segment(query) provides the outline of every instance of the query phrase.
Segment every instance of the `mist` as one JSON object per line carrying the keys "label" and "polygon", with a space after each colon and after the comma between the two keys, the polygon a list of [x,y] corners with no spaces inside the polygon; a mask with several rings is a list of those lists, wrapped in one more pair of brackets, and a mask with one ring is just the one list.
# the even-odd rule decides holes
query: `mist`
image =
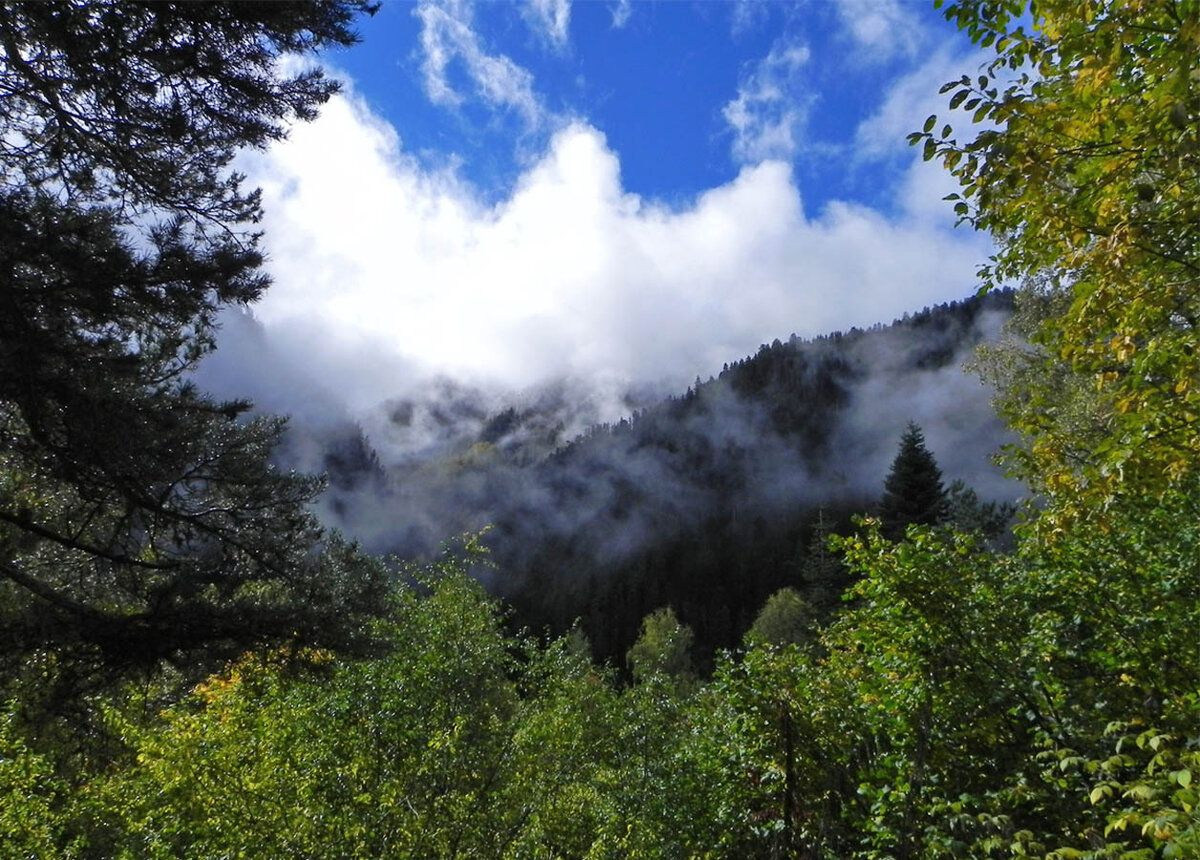
{"label": "mist", "polygon": [[[329,474],[331,487],[319,504],[323,518],[377,552],[424,558],[458,535],[493,527],[488,540],[509,575],[520,575],[546,547],[567,545],[581,571],[612,569],[718,515],[773,520],[812,506],[855,502],[865,511],[877,499],[903,429],[910,420],[919,423],[948,483],[959,478],[986,498],[1011,499],[1020,493],[1019,485],[1004,479],[990,457],[1010,438],[990,407],[991,391],[962,367],[976,343],[996,336],[1006,311],[987,309],[956,317],[936,330],[906,325],[762,347],[756,356],[666,401],[626,397],[626,416],[613,423],[600,423],[601,405],[576,400],[574,385],[535,387],[508,397],[444,379],[388,401],[361,420],[308,422],[295,417],[280,458],[288,465]],[[780,366],[789,367],[787,380],[753,381]]]}

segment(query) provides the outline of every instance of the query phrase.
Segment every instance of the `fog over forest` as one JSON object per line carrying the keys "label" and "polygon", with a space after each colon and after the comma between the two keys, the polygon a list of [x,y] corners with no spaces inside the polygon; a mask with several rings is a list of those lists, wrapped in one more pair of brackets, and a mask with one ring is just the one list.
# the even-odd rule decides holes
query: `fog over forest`
{"label": "fog over forest", "polygon": [[[289,364],[249,312],[226,316],[219,349],[201,368],[198,382],[220,394],[248,394],[262,411],[289,413],[292,421],[280,462],[288,467],[329,474],[330,486],[321,503],[322,517],[375,551],[427,557],[454,536],[497,524],[512,530],[526,551],[550,538],[584,540],[586,534],[604,535],[595,564],[616,564],[682,524],[702,521],[720,506],[732,504],[751,515],[770,517],[791,507],[877,497],[904,426],[917,421],[949,481],[961,478],[984,498],[1012,498],[1018,491],[990,460],[1007,438],[990,406],[990,391],[964,366],[978,342],[998,337],[1008,307],[1003,297],[970,317],[945,313],[935,327],[898,322],[840,335],[764,346],[754,360],[711,370],[714,377],[683,393],[662,383],[621,386],[611,380],[567,379],[524,390],[489,388],[442,377],[396,381],[397,395],[354,413],[330,391]],[[749,389],[736,378],[741,364],[760,365],[782,356],[802,356],[811,380]],[[788,423],[773,419],[782,406],[796,414]],[[249,371],[232,383],[237,367]]]}

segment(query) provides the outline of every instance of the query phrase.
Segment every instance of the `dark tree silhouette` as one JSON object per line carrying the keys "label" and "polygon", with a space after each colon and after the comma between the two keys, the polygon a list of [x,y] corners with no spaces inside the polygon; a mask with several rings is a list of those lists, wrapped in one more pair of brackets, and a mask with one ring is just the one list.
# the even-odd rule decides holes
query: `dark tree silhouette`
{"label": "dark tree silhouette", "polygon": [[899,449],[885,482],[885,491],[879,510],[883,534],[893,540],[902,539],[908,524],[933,525],[945,521],[950,512],[949,497],[943,484],[941,471],[932,455],[926,447],[922,429],[911,421],[901,439]]}
{"label": "dark tree silhouette", "polygon": [[169,661],[192,669],[262,642],[303,641],[332,645],[354,642],[365,628],[362,614],[380,603],[383,574],[339,540],[324,536],[308,508],[321,481],[279,471],[269,461],[283,421],[242,417],[249,404],[215,402],[194,389],[188,374],[212,345],[216,315],[229,304],[253,301],[268,286],[253,226],[260,214],[257,192],[244,190],[229,164],[236,151],[280,139],[290,118],[309,119],[337,86],[314,71],[288,76],[277,62],[282,54],[355,41],[349,23],[365,2],[304,2],[238,4],[89,2],[0,3],[0,441],[0,682],[26,670],[31,654],[110,672]]}

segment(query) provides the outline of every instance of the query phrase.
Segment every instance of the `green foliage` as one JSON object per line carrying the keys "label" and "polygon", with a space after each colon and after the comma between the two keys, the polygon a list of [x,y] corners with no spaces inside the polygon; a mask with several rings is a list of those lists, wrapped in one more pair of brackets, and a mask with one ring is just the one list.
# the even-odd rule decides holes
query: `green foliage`
{"label": "green foliage", "polygon": [[[1200,767],[1200,477],[1194,469],[1191,279],[1195,10],[1183,4],[1039,5],[1033,36],[1014,29],[1023,4],[962,2],[949,15],[1001,58],[982,81],[952,85],[952,103],[996,124],[968,144],[917,134],[972,189],[959,212],[1002,239],[991,277],[1039,276],[1025,322],[1034,344],[995,359],[1011,415],[1030,443],[1020,462],[1046,502],[1030,509],[1005,553],[987,543],[997,516],[960,488],[947,495],[916,427],[909,427],[889,483],[890,522],[909,525],[901,542],[868,521],[854,537],[818,542],[822,572],[839,552],[855,585],[839,615],[810,635],[806,605],[788,589],[768,599],[741,652],[719,655],[711,683],[695,677],[691,631],[667,608],[648,615],[627,660],[636,683],[618,690],[611,670],[594,667],[580,633],[544,644],[507,632],[503,611],[452,561],[429,566],[381,599],[385,572],[333,537],[321,541],[303,509],[313,485],[265,466],[277,424],[237,421],[178,381],[203,346],[188,328],[217,306],[196,293],[254,288],[254,256],[225,258],[190,232],[160,232],[160,243],[137,248],[123,237],[131,223],[95,181],[120,165],[63,159],[89,204],[63,203],[33,189],[5,189],[7,293],[23,314],[0,317],[0,336],[38,360],[35,393],[12,374],[0,376],[0,552],[4,701],[0,728],[0,857],[500,857],[1195,858]],[[29,72],[14,57],[42,58],[35,45],[90,44],[72,4],[21,4],[0,13],[1,89]],[[99,4],[96,13],[134,41],[159,37],[146,6]],[[0,107],[11,129],[68,146],[73,137],[10,101]],[[193,668],[195,653],[240,655],[179,700],[163,695]],[[176,677],[111,683],[137,657],[179,661]],[[314,9],[296,4],[250,11],[251,55],[275,33],[261,21]],[[381,650],[352,658],[321,643],[370,638]],[[93,722],[55,720],[67,689]],[[25,165],[31,185],[51,181],[50,160]],[[163,177],[142,202],[159,207],[173,179]],[[224,6],[179,12],[185,18],[237,14]],[[273,42],[281,50],[310,38],[297,29]],[[86,87],[73,93],[92,106],[109,103]],[[361,613],[373,600],[387,610],[368,624]]]}
{"label": "green foliage", "polygon": [[700,747],[706,758],[713,783],[720,788],[713,813],[720,824],[719,856],[805,856],[834,848],[840,827],[839,808],[843,791],[852,789],[844,768],[845,736],[829,719],[843,699],[809,654],[794,645],[774,646],[756,643],[738,659],[728,657],[719,663],[708,698],[710,709]]}
{"label": "green foliage", "polygon": [[948,491],[947,521],[957,530],[976,533],[991,541],[1004,542],[1019,507],[1013,502],[981,502],[975,490],[969,487],[962,480],[954,480]]}
{"label": "green foliage", "polygon": [[665,675],[687,684],[696,678],[692,652],[694,636],[689,627],[680,623],[673,609],[669,607],[664,607],[643,618],[640,636],[627,653],[627,663],[635,680],[640,681],[649,679],[656,675]]}
{"label": "green foliage", "polygon": [[[995,236],[1000,250],[982,273],[987,286],[1030,278],[1055,301],[1056,310],[1035,333],[1035,341],[1052,361],[1061,361],[1081,380],[1094,385],[1109,424],[1101,439],[1080,439],[1038,382],[1005,393],[1006,412],[1030,443],[1021,461],[1024,473],[1064,501],[1065,513],[1080,513],[1125,491],[1159,492],[1200,463],[1196,354],[1198,200],[1200,109],[1200,17],[1193,3],[1172,3],[982,3],[948,3],[945,13],[982,46],[994,48],[997,56],[982,75],[947,83],[951,109],[967,110],[980,129],[960,140],[947,125],[938,135],[935,122],[910,139],[923,145],[926,158],[938,157],[959,180],[962,192],[951,196],[963,219]],[[1029,10],[1035,28],[1026,32],[1023,14]]]}
{"label": "green foliage", "polygon": [[746,635],[747,644],[783,645],[800,644],[810,639],[812,634],[812,612],[798,591],[790,587],[779,590],[769,597]]}
{"label": "green foliage", "polygon": [[14,728],[14,718],[10,713],[0,714],[0,811],[0,859],[13,860],[20,858],[52,858],[60,855],[58,849],[63,841],[64,816],[62,810],[68,796],[67,787],[55,774],[53,762],[31,750]]}
{"label": "green foliage", "polygon": [[165,711],[161,722],[142,727],[125,723],[126,740],[136,749],[136,765],[93,790],[90,841],[114,857],[246,857],[499,856],[518,830],[524,813],[512,795],[556,788],[553,778],[538,786],[528,770],[545,747],[514,736],[511,727],[520,709],[511,644],[500,632],[498,617],[475,583],[453,571],[439,571],[428,598],[406,589],[397,594],[382,633],[391,648],[386,658],[341,663],[322,651],[250,654],[196,688],[191,698]]}

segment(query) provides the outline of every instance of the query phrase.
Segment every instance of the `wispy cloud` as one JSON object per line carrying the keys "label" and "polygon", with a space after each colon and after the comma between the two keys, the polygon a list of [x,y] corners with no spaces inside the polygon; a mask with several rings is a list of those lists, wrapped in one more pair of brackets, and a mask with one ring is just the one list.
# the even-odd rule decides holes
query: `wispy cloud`
{"label": "wispy cloud", "polygon": [[963,70],[971,68],[970,57],[956,54],[943,46],[929,55],[921,65],[891,80],[879,109],[860,123],[855,134],[855,150],[861,158],[882,158],[912,152],[906,141],[908,133],[919,130],[927,115],[936,114],[946,117],[948,97],[938,92],[942,84],[961,75]]}
{"label": "wispy cloud", "polygon": [[920,129],[928,115],[938,115],[941,124],[947,122],[956,127],[969,123],[969,118],[960,111],[953,112],[948,109],[948,96],[938,93],[942,84],[957,77],[981,61],[977,58],[944,44],[929,54],[922,64],[892,81],[878,110],[859,124],[856,130],[852,157],[858,162],[881,162],[898,168],[892,173],[895,198],[907,216],[916,220],[945,220],[951,211],[951,205],[942,199],[951,192],[960,190],[954,177],[937,162],[923,162],[919,151],[907,143],[907,135]]}
{"label": "wispy cloud", "polygon": [[761,0],[735,0],[731,5],[731,33],[736,37],[749,33],[766,21],[769,16],[770,6]]}
{"label": "wispy cloud", "polygon": [[[473,8],[471,0],[422,0],[412,13],[423,23],[420,41],[423,54],[422,68],[426,93],[434,104],[451,107],[463,104],[464,96],[450,81],[451,70],[457,61],[477,95],[493,108],[514,110],[520,114],[529,126],[539,126],[545,118],[545,109],[534,90],[532,74],[505,55],[488,53],[479,36],[471,27]],[[566,25],[568,10],[563,19],[564,38]]]}
{"label": "wispy cloud", "polygon": [[913,9],[898,0],[836,0],[835,5],[841,25],[859,49],[855,58],[859,62],[882,62],[898,57],[910,58],[916,56],[923,39],[921,28]]}
{"label": "wispy cloud", "polygon": [[540,33],[556,48],[562,49],[568,44],[571,7],[571,0],[527,0],[527,15],[536,31]]}
{"label": "wispy cloud", "polygon": [[767,56],[752,67],[740,82],[737,97],[724,106],[723,114],[734,135],[732,152],[735,159],[744,163],[756,163],[770,158],[791,159],[800,147],[800,134],[808,114],[811,99],[802,90],[799,72],[810,59],[810,51],[806,46],[791,38],[783,37],[775,43]]}
{"label": "wispy cloud", "polygon": [[610,8],[612,19],[612,26],[617,29],[623,28],[628,22],[632,14],[632,0],[619,0],[616,4]]}

